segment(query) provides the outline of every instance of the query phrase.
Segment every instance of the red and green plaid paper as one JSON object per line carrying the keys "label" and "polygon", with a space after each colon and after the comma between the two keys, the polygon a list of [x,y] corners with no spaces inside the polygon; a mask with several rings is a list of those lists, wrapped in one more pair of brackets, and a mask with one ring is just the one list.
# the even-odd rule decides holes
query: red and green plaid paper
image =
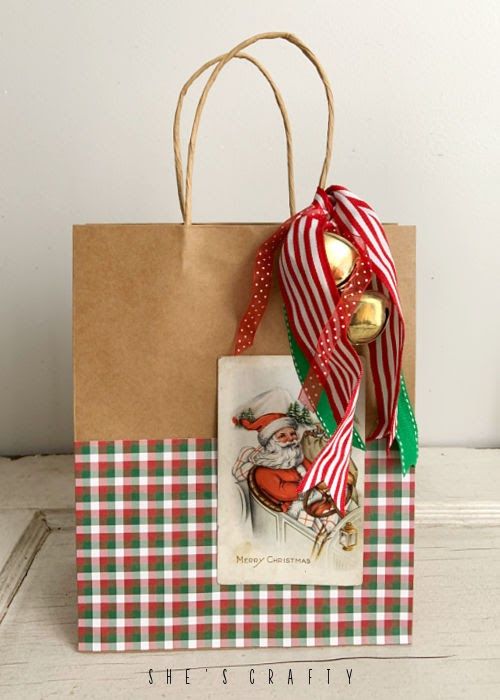
{"label": "red and green plaid paper", "polygon": [[79,647],[83,651],[118,651],[242,647],[280,647],[409,643],[411,636],[414,522],[414,470],[402,477],[398,451],[386,455],[383,441],[366,453],[364,560],[363,585],[346,587],[283,585],[218,585],[216,575],[216,466],[217,462],[216,439],[190,439],[89,442],[75,444]]}

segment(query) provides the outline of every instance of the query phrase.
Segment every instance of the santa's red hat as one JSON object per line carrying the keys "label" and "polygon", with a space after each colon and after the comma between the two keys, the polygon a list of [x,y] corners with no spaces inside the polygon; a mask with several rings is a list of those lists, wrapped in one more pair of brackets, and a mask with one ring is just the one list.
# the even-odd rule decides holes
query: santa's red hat
{"label": "santa's red hat", "polygon": [[292,402],[288,392],[280,388],[276,388],[258,395],[238,412],[238,417],[233,417],[233,424],[241,426],[248,430],[254,430],[258,432],[258,439],[261,445],[265,447],[273,435],[284,428],[298,429],[298,424],[295,418],[286,414]]}

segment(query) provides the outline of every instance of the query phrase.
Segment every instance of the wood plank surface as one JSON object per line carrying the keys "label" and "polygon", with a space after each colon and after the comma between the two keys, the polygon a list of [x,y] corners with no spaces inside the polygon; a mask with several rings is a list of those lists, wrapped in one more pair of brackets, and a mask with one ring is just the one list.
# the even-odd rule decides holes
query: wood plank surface
{"label": "wood plank surface", "polygon": [[18,542],[33,516],[32,510],[24,509],[5,511],[0,510],[0,571],[2,571],[12,551]]}

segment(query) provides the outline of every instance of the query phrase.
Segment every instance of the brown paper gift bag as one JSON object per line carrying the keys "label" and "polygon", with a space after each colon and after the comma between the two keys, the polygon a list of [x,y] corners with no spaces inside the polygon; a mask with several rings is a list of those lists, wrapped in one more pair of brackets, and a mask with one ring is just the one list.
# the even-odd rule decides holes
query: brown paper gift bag
{"label": "brown paper gift bag", "polygon": [[[236,327],[247,305],[256,248],[278,227],[279,223],[217,223],[195,224],[191,221],[191,183],[197,131],[207,94],[222,69],[233,57],[252,61],[270,83],[283,116],[288,149],[290,209],[294,213],[293,168],[290,129],[282,98],[267,71],[253,58],[240,53],[257,40],[282,38],[297,46],[314,65],[324,85],[329,111],[326,153],[319,184],[324,187],[330,161],[333,129],[333,99],[327,76],[313,53],[295,36],[281,32],[255,36],[198,70],[182,89],[176,113],[174,133],[177,178],[183,223],[163,224],[90,224],[74,226],[73,325],[75,449],[76,454],[80,649],[173,648],[184,645],[185,637],[169,625],[154,641],[150,627],[146,642],[143,628],[136,629],[113,596],[119,588],[110,588],[109,599],[115,623],[104,624],[102,604],[95,602],[110,585],[101,568],[92,576],[88,574],[89,550],[127,539],[127,528],[115,530],[117,508],[109,510],[109,503],[121,502],[133,487],[134,469],[152,465],[151,445],[159,441],[155,451],[162,456],[162,473],[166,473],[165,451],[189,453],[193,468],[209,440],[212,463],[215,458],[217,358],[231,354]],[[411,398],[414,392],[415,231],[412,226],[384,224],[398,270],[399,285],[407,329],[404,369]],[[279,293],[275,288],[251,353],[261,355],[290,354]],[[210,65],[215,65],[199,102],[190,138],[185,189],[180,156],[179,123],[183,99],[192,82]],[[198,632],[191,646],[233,646],[234,638],[226,631]],[[135,617],[149,617],[151,627],[155,612],[140,603]],[[161,621],[177,619],[175,607],[155,616]],[[335,642],[330,632],[330,643],[345,643],[350,635],[341,629]],[[255,645],[256,635],[244,633],[245,644]],[[127,558],[118,565],[127,583]],[[405,641],[409,633],[408,626],[398,634],[398,641]],[[91,626],[84,621],[98,617],[102,623]],[[122,627],[117,631],[116,619],[125,616]],[[126,509],[121,514],[122,527],[127,518]],[[135,460],[134,454],[144,453],[146,458]],[[156,494],[157,506],[161,509],[161,497]],[[119,467],[121,476],[113,482]],[[174,467],[180,458],[176,452]]]}

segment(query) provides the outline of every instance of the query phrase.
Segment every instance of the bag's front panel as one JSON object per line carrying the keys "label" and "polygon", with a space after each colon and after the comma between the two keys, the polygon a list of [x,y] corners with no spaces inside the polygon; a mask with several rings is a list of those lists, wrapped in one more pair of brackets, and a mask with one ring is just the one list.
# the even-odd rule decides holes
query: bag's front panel
{"label": "bag's front panel", "polygon": [[216,578],[216,441],[211,439],[176,439],[172,440],[109,441],[80,442],[75,444],[79,634],[79,649],[95,651],[192,648],[313,646],[351,644],[393,644],[410,642],[411,628],[413,571],[414,493],[413,471],[402,477],[398,451],[386,455],[382,444],[368,449],[366,457],[364,574],[362,586],[338,587],[281,585],[257,586],[218,586]]}

